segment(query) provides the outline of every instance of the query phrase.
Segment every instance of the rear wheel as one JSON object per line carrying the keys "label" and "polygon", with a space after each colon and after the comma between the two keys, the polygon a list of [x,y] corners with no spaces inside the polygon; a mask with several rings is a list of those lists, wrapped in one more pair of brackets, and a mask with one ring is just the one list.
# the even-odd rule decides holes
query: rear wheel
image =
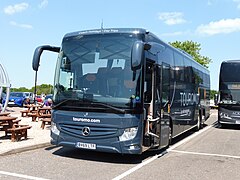
{"label": "rear wheel", "polygon": [[168,146],[171,145],[172,141],[172,127],[170,123],[169,128],[169,139]]}
{"label": "rear wheel", "polygon": [[204,115],[203,114],[200,125],[200,129],[202,129],[204,127],[204,123],[206,120],[206,116]]}

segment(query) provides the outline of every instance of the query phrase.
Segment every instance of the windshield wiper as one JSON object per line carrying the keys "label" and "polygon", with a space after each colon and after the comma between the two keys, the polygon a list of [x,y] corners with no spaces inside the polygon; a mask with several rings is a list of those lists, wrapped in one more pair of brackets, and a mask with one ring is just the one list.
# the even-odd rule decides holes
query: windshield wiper
{"label": "windshield wiper", "polygon": [[65,100],[64,100],[57,104],[53,106],[53,109],[56,108],[60,107],[65,104],[67,103],[78,102],[82,102],[82,100],[71,99],[67,99]]}
{"label": "windshield wiper", "polygon": [[67,103],[71,103],[71,104],[75,102],[79,102],[90,105],[98,105],[103,106],[110,109],[124,114],[126,111],[123,109],[118,108],[108,104],[99,102],[93,102],[89,100],[87,100],[87,99],[83,101],[84,100],[69,99],[65,99],[67,100],[62,101],[59,103],[53,106],[53,109],[58,108],[62,106],[67,105]]}
{"label": "windshield wiper", "polygon": [[90,102],[90,104],[95,105],[100,105],[106,107],[110,109],[124,114],[126,111],[123,109],[118,108],[108,104],[99,102]]}

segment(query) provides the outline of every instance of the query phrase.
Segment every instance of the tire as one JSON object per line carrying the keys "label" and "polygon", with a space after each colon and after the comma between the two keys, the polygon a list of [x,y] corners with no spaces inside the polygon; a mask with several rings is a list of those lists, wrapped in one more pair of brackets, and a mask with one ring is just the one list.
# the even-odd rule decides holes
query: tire
{"label": "tire", "polygon": [[199,113],[197,125],[194,129],[195,131],[199,131],[202,127],[202,115],[200,114]]}
{"label": "tire", "polygon": [[203,115],[200,123],[200,128],[201,130],[204,126],[204,124],[206,120],[206,117],[207,116]]}
{"label": "tire", "polygon": [[172,143],[172,127],[170,123],[169,125],[169,135],[168,148]]}
{"label": "tire", "polygon": [[218,121],[218,128],[224,128],[225,126],[225,124],[221,123]]}

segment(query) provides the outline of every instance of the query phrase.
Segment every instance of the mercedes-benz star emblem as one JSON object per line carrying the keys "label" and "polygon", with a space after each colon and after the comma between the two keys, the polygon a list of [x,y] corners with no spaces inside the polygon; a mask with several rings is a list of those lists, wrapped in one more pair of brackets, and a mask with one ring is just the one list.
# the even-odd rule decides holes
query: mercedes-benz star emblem
{"label": "mercedes-benz star emblem", "polygon": [[83,114],[84,117],[88,116],[88,112],[87,112]]}
{"label": "mercedes-benz star emblem", "polygon": [[90,128],[88,127],[83,127],[82,132],[83,136],[88,136],[90,133]]}

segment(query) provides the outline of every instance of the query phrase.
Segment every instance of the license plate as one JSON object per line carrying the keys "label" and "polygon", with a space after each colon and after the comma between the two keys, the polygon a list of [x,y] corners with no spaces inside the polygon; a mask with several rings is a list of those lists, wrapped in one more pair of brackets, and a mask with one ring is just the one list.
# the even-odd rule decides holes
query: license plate
{"label": "license plate", "polygon": [[8,104],[12,105],[16,103],[13,102],[8,102]]}
{"label": "license plate", "polygon": [[77,142],[76,145],[77,148],[90,149],[96,149],[96,144],[87,143]]}

